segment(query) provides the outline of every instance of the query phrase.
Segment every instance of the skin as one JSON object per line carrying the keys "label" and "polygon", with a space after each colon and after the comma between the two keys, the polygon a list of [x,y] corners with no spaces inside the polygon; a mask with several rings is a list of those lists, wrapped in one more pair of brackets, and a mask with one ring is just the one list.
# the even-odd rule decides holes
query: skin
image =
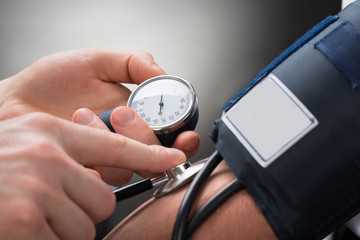
{"label": "skin", "polygon": [[[199,136],[195,133],[179,136],[174,146],[179,148],[185,152],[175,149],[141,143],[123,135],[117,134],[87,126],[94,119],[83,113],[88,111],[81,109],[73,116],[74,111],[80,108],[92,108],[97,114],[125,103],[130,91],[118,83],[140,83],[148,78],[165,73],[156,64],[150,54],[145,52],[126,52],[95,48],[90,48],[60,53],[42,58],[18,74],[0,82],[0,239],[93,239],[95,232],[94,224],[108,217],[113,211],[115,204],[114,195],[102,179],[118,184],[126,182],[133,171],[156,174],[184,162],[187,156],[197,151],[198,145],[190,146],[186,143]],[[129,129],[138,121],[134,118],[133,125],[119,125],[119,131]],[[140,129],[146,135],[153,134],[148,128]],[[129,172],[125,177],[117,174],[118,170]],[[69,121],[73,118],[76,123]]]}
{"label": "skin", "polygon": [[[161,145],[158,139],[144,119],[141,118],[135,111],[127,107],[123,106],[115,109],[112,113],[110,120],[115,131],[119,134],[148,145]],[[180,134],[175,141],[172,147],[177,149],[181,149],[185,154],[187,158],[194,156],[200,147],[200,139],[197,133],[191,131],[187,131]],[[133,171],[128,169],[112,168],[95,168],[104,178],[107,182],[115,185],[119,185],[119,178],[121,178],[120,184],[127,182],[132,178]],[[106,125],[98,118],[94,112],[86,108],[83,108],[76,111],[73,116],[73,121],[77,123],[104,130],[109,131]],[[146,171],[137,171],[138,174],[144,177],[153,177],[159,175]]]}
{"label": "skin", "polygon": [[[270,239],[277,239],[269,224],[267,222],[261,210],[255,203],[252,197],[244,189],[233,196],[202,224],[193,235],[192,239]],[[114,239],[171,239],[172,231],[178,209],[187,189],[185,186],[184,188],[158,199],[151,199],[142,205],[119,224],[106,238],[107,240]],[[197,209],[201,207],[211,196],[235,178],[225,161],[222,161],[200,192],[195,202],[191,215]],[[115,130],[132,138],[144,139],[145,143],[156,143],[157,139],[153,133],[146,137],[139,135],[138,131],[134,131],[130,128],[126,129],[119,128],[115,125]],[[105,129],[103,124],[99,119],[95,118],[88,126]],[[132,123],[134,127],[146,127],[146,122],[139,117],[134,113],[138,121]],[[112,116],[112,124],[116,124],[113,119],[117,114],[121,114],[126,108],[122,107],[115,110]],[[82,115],[86,111],[91,111],[87,109],[81,109],[74,114]]]}
{"label": "skin", "polygon": [[[177,138],[173,147],[178,148],[184,152],[153,145],[158,143],[152,132],[135,113],[129,114],[127,107],[121,107],[114,111],[111,120],[118,134],[109,133],[95,115],[114,107],[124,105],[130,92],[119,83],[139,83],[151,77],[165,73],[156,64],[150,54],[145,52],[126,52],[95,48],[91,48],[55,54],[39,60],[18,74],[0,82],[0,183],[0,239],[94,239],[94,223],[101,221],[111,214],[115,204],[113,195],[102,179],[114,184],[126,183],[134,170],[144,175],[152,175],[177,165],[197,152],[200,142],[197,134],[193,132],[185,132]],[[230,239],[238,236],[255,239],[260,236],[269,239],[274,236],[260,211],[247,193],[243,191],[232,198],[223,206],[224,210],[218,211],[195,233],[194,238]],[[179,191],[157,200],[151,200],[122,222],[108,237],[112,238],[169,239],[176,211],[185,189]],[[232,178],[231,172],[225,165],[225,170],[220,169],[212,178],[200,195],[196,208],[218,189]],[[216,227],[224,231],[210,231]],[[130,121],[115,121],[126,119]]]}
{"label": "skin", "polygon": [[162,171],[173,165],[170,160],[181,162],[185,159],[181,152],[172,153],[158,146],[148,146],[120,135],[112,134],[97,129],[93,129],[69,122],[44,113],[33,113],[0,122],[0,212],[0,238],[19,239],[54,239],[58,237],[62,239],[88,239],[94,236],[94,223],[98,222],[110,215],[114,208],[115,202],[113,194],[104,182],[90,171],[82,166],[95,166],[116,167],[139,170]]}
{"label": "skin", "polygon": [[0,119],[3,119],[28,113],[37,111],[46,112],[59,117],[70,120],[75,110],[81,107],[88,107],[98,114],[117,106],[125,105],[130,93],[128,89],[119,83],[131,83],[138,84],[147,79],[164,73],[156,63],[150,54],[145,52],[115,51],[99,48],[87,48],[58,53],[44,57],[38,60],[30,66],[14,76],[0,82],[1,99],[0,102],[1,109],[0,114]]}
{"label": "skin", "polygon": [[[195,232],[190,239],[212,239],[217,240],[222,239],[226,240],[231,239],[277,239],[275,235],[261,211],[255,203],[252,197],[244,189],[233,196],[228,200],[209,217]],[[113,229],[105,239],[171,239],[173,227],[177,213],[179,207],[187,188],[184,188],[158,199],[151,199],[142,205]],[[216,192],[232,180],[234,177],[224,160],[215,170],[203,189],[200,192],[194,204],[190,216]]]}

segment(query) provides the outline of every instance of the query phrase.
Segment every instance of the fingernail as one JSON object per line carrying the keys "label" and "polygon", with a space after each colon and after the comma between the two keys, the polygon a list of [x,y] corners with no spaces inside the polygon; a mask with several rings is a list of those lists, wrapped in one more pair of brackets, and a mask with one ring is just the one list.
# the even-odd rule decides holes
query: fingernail
{"label": "fingernail", "polygon": [[168,148],[166,149],[169,155],[170,155],[174,162],[179,163],[183,163],[186,159],[185,154],[179,150],[172,148]]}
{"label": "fingernail", "polygon": [[199,136],[198,136],[191,141],[192,142],[187,143],[188,145],[183,149],[186,151],[190,151],[194,150],[197,146],[199,141]]}
{"label": "fingernail", "polygon": [[125,107],[121,107],[117,109],[114,115],[114,123],[120,127],[126,127],[133,123],[135,116],[133,112],[129,108]]}
{"label": "fingernail", "polygon": [[75,119],[77,123],[84,125],[88,125],[92,123],[93,122],[95,118],[94,114],[92,114],[89,110],[85,109],[82,109],[78,110],[78,111]]}

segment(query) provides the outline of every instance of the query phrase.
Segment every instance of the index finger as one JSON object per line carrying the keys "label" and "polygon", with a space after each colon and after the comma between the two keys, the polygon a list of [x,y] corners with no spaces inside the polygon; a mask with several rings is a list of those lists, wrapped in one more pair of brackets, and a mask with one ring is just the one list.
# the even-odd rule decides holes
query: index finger
{"label": "index finger", "polygon": [[147,145],[118,134],[113,133],[77,124],[61,119],[56,119],[56,121],[62,121],[62,135],[67,137],[58,139],[69,155],[81,164],[91,166],[116,167],[130,169],[140,171],[162,172],[182,163],[186,160],[185,154],[179,150],[156,145]]}

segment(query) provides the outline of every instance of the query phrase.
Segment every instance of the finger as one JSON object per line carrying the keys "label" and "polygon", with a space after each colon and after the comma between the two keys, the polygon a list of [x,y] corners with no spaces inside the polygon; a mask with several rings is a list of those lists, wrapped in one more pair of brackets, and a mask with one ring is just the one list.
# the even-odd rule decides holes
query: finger
{"label": "finger", "polygon": [[146,170],[154,172],[161,172],[176,166],[184,162],[187,159],[184,153],[176,149],[153,145],[147,145],[136,141],[121,135],[102,130],[80,125],[45,113],[34,113],[20,117],[24,126],[34,127],[48,135],[62,147],[67,154],[84,166],[93,166],[116,167],[137,170]]}
{"label": "finger", "polygon": [[[73,206],[69,203],[58,197],[54,197],[56,201],[52,201],[60,206],[66,206],[69,212],[73,211],[78,213],[76,221],[84,223],[86,228],[88,227],[86,217],[92,220],[93,224],[105,219],[112,213],[115,207],[115,198],[110,188],[102,180],[95,176],[82,166],[77,164],[70,158],[66,173],[63,174],[63,188],[68,198],[78,206],[85,215],[83,215]],[[61,214],[61,207],[53,211],[59,211],[54,213]]]}
{"label": "finger", "polygon": [[[116,133],[121,134],[125,136],[140,142],[150,145],[155,144],[159,145],[160,144],[158,139],[151,128],[149,126],[144,119],[141,118],[135,111],[130,108],[126,107],[118,107],[112,111],[110,119],[111,125],[114,129]],[[133,174],[121,172],[119,169],[103,168],[97,168],[103,177],[106,182],[115,185],[120,185],[128,182],[131,178]],[[144,172],[136,172],[140,175],[144,177],[153,177],[159,174],[151,174],[146,171]],[[95,120],[98,121],[98,118]]]}
{"label": "finger", "polygon": [[160,75],[164,75],[165,73],[156,63],[153,57],[150,53],[146,52],[135,52],[131,57],[129,61],[129,71],[131,79],[137,84],[141,83],[142,82],[146,79]]}
{"label": "finger", "polygon": [[62,192],[56,196],[51,197],[45,202],[44,207],[48,214],[47,219],[52,229],[58,237],[60,239],[93,239],[95,236],[95,230],[93,221],[88,217],[82,209],[71,200]]}
{"label": "finger", "polygon": [[96,69],[101,69],[98,73],[100,79],[107,81],[126,83],[132,83],[139,84],[145,80],[158,75],[164,75],[165,73],[156,63],[153,57],[150,53],[142,51],[127,52],[123,51],[112,51],[99,48],[94,50],[93,56],[91,60],[93,65],[96,66]]}
{"label": "finger", "polygon": [[90,110],[86,108],[80,108],[74,112],[72,119],[73,122],[83,125],[93,127],[99,129],[108,130],[107,126],[100,120],[98,119],[97,118],[96,114],[94,113]]}
{"label": "finger", "polygon": [[153,131],[143,118],[140,117],[133,109],[126,107],[118,107],[112,112],[110,120],[113,127],[116,132],[130,138],[141,142],[150,145],[156,144],[159,145],[160,143]]}
{"label": "finger", "polygon": [[[110,119],[112,125],[114,129],[117,133],[149,145],[160,145],[160,143],[153,131],[143,118],[140,117],[133,109],[126,107],[117,107],[112,113]],[[147,171],[137,171],[137,175],[138,174],[143,177],[154,177],[158,175],[158,173],[151,173]]]}
{"label": "finger", "polygon": [[137,170],[145,170],[157,172],[164,171],[184,162],[185,160],[185,155],[179,150],[152,145],[150,146],[141,143],[121,135],[96,129],[85,127],[83,128],[70,126],[64,129],[66,136],[73,135],[65,140],[63,144],[73,158],[79,161],[80,164],[88,166],[99,166],[116,167]]}
{"label": "finger", "polygon": [[185,131],[178,135],[172,147],[176,148],[184,152],[187,158],[193,157],[198,151],[200,147],[200,137],[196,132],[192,131]]}
{"label": "finger", "polygon": [[2,216],[12,216],[6,218],[6,221],[2,221],[0,228],[0,239],[47,239],[51,240],[59,239],[51,228],[44,215],[43,209],[28,199],[29,195],[24,197],[17,197],[11,200],[7,198],[0,200],[1,212]]}
{"label": "finger", "polygon": [[[100,174],[103,180],[109,184],[115,185],[119,185],[127,183],[132,177],[133,173],[131,170],[125,169],[115,168],[101,167],[93,166],[98,171],[94,171]],[[73,121],[80,124],[96,128],[110,131],[105,124],[90,110],[85,108],[76,110],[73,116]]]}
{"label": "finger", "polygon": [[[70,195],[78,195],[84,187],[88,190],[88,195],[94,195],[93,189],[98,190],[96,186],[91,182],[97,179],[97,185],[101,184],[107,186],[100,180],[89,173],[73,161],[68,162],[74,168],[64,167],[70,165],[64,165],[60,158],[54,156],[54,166],[48,166],[50,172],[53,172],[52,178],[48,179],[41,177],[37,177],[42,173],[31,176],[31,174],[24,174],[21,180],[26,181],[26,188],[18,192],[18,186],[21,185],[21,181],[13,181],[12,188],[17,189],[11,193],[16,196],[7,204],[10,209],[14,209],[21,214],[15,214],[16,224],[14,225],[23,230],[28,231],[28,235],[23,239],[32,239],[31,234],[40,232],[49,235],[47,239],[51,239],[50,235],[57,236],[56,239],[89,239],[94,236],[93,223],[83,210],[77,206],[81,206],[95,219],[104,216],[104,205],[103,203],[98,206],[100,201],[107,198],[103,196],[102,191],[96,192],[100,196],[91,196],[85,204],[76,198],[70,198],[65,194],[67,185],[73,188],[78,187],[77,191],[73,191]],[[53,168],[62,170],[60,175],[55,172]],[[71,169],[80,169],[85,173],[79,173],[79,171],[74,171]],[[84,176],[91,176],[89,182],[89,178],[84,178]],[[82,181],[68,181],[73,179]],[[89,203],[93,205],[89,209]],[[45,226],[48,225],[51,231]],[[89,235],[92,229],[93,234]],[[85,195],[83,197],[90,197]]]}
{"label": "finger", "polygon": [[107,183],[115,186],[122,185],[128,183],[131,179],[133,175],[133,171],[131,170],[113,167],[96,167],[96,169],[101,176],[102,179]]}
{"label": "finger", "polygon": [[[70,239],[68,233],[80,236],[73,239],[90,239],[94,229],[93,224],[105,219],[112,213],[115,207],[115,197],[110,188],[99,178],[68,156],[66,152],[58,151],[51,156],[52,163],[47,165],[47,169],[53,176],[48,178],[36,177],[28,177],[25,179],[26,183],[26,189],[29,195],[39,203],[38,205],[43,208],[49,223],[54,231],[59,235],[65,234],[65,237],[60,237],[60,239]],[[65,228],[70,230],[67,233],[63,232]],[[38,174],[33,175],[38,177]]]}
{"label": "finger", "polygon": [[[111,123],[117,133],[121,134],[128,137],[146,144],[155,144],[159,145],[160,143],[153,131],[146,122],[146,121],[139,116],[135,111],[130,108],[126,107],[118,107],[112,112],[111,119]],[[200,145],[200,137],[196,132],[192,131],[187,131],[180,134],[172,147],[176,148],[182,151],[186,154],[187,158],[189,158],[195,155],[199,149]]]}

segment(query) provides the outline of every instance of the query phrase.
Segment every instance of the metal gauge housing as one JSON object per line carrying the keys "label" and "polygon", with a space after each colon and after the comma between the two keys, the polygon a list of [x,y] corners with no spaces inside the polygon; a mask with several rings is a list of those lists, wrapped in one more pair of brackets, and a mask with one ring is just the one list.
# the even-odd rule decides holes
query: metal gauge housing
{"label": "metal gauge housing", "polygon": [[167,146],[172,144],[178,134],[186,130],[194,130],[198,120],[198,108],[196,92],[189,82],[177,76],[164,75],[162,76],[158,76],[147,80],[138,86],[132,93],[128,101],[128,107],[133,109],[146,121],[156,134],[163,145]]}

